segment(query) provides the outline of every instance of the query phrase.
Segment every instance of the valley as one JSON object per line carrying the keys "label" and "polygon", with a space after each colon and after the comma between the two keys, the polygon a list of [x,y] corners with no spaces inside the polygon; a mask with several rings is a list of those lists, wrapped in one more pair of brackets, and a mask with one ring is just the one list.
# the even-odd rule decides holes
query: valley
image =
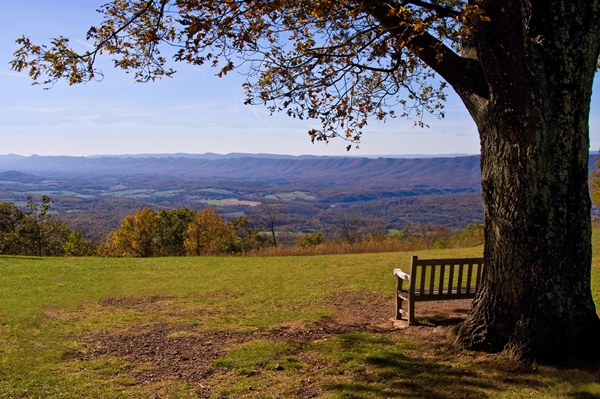
{"label": "valley", "polygon": [[99,241],[116,228],[124,217],[140,208],[169,209],[184,206],[195,209],[214,205],[226,219],[248,216],[251,221],[262,206],[268,205],[277,210],[277,230],[283,232],[302,233],[331,230],[346,214],[361,218],[366,223],[388,230],[414,226],[432,225],[448,228],[462,228],[469,224],[484,222],[479,185],[479,160],[478,156],[414,159],[330,157],[314,158],[288,157],[277,158],[242,156],[211,159],[163,157],[133,158],[106,157],[90,158],[80,157],[0,156],[0,201],[11,201],[23,208],[29,195],[38,198],[45,194],[53,199],[52,213],[88,238]]}

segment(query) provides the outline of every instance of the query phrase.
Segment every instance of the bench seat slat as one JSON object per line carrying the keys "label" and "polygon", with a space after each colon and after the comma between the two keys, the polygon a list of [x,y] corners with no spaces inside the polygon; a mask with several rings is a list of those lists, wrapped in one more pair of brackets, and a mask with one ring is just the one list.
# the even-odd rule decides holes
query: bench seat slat
{"label": "bench seat slat", "polygon": [[435,285],[436,271],[436,267],[435,267],[432,265],[430,269],[431,269],[430,274],[430,279],[429,290],[431,293],[434,289]]}
{"label": "bench seat slat", "polygon": [[474,292],[474,289],[472,292],[470,284],[472,280],[473,263],[469,263],[468,265],[467,276],[467,287],[466,292],[469,293]]}
{"label": "bench seat slat", "polygon": [[426,291],[425,286],[425,282],[427,266],[424,266],[421,268],[420,285],[419,293],[423,293]]}
{"label": "bench seat slat", "polygon": [[[463,282],[462,284],[463,278],[464,264],[459,264],[458,267],[458,274],[457,285],[456,290],[457,288],[457,293],[463,293]],[[470,282],[467,282],[467,284],[470,284]]]}
{"label": "bench seat slat", "polygon": [[453,287],[453,283],[455,271],[455,266],[452,262],[449,267],[449,268],[448,284],[446,288],[451,292],[452,292]]}

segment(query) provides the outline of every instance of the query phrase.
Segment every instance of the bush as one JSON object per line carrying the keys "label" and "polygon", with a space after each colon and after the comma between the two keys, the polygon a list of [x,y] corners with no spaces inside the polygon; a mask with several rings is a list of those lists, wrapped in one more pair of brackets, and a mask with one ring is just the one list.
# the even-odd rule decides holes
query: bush
{"label": "bush", "polygon": [[62,248],[65,256],[72,256],[76,257],[85,256],[90,256],[94,254],[94,250],[91,245],[88,244],[77,231],[73,231],[68,237]]}
{"label": "bush", "polygon": [[309,234],[305,234],[298,238],[296,242],[296,245],[303,248],[307,248],[316,246],[325,243],[325,239],[322,233],[318,232],[318,233]]}
{"label": "bush", "polygon": [[470,247],[483,244],[484,240],[484,225],[480,224],[469,224],[465,229],[453,234],[450,238],[451,247]]}
{"label": "bush", "polygon": [[41,205],[33,201],[33,197],[29,196],[27,205],[28,211],[24,212],[19,209],[11,202],[0,202],[0,253],[11,255],[56,256],[64,255],[64,246],[71,232],[68,226],[56,219],[51,218],[48,212],[52,201],[49,197],[43,196]]}
{"label": "bush", "polygon": [[447,239],[445,238],[441,238],[434,242],[433,247],[437,249],[444,249],[449,247],[450,243],[451,242]]}

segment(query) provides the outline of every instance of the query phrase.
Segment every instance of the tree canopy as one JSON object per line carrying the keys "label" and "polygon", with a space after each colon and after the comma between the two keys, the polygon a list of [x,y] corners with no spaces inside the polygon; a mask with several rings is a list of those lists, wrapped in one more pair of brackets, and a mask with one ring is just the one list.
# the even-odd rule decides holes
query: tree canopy
{"label": "tree canopy", "polygon": [[60,221],[51,217],[49,213],[52,202],[50,197],[43,195],[40,203],[35,202],[32,196],[27,197],[27,212],[22,212],[13,202],[0,202],[0,254],[11,255],[54,256],[68,255],[73,256],[79,256],[89,253],[89,245],[75,232],[70,230],[68,226]]}
{"label": "tree canopy", "polygon": [[484,77],[476,62],[457,55],[461,39],[468,30],[464,23],[470,19],[486,20],[480,9],[463,1],[423,2],[318,1],[298,0],[276,2],[227,0],[197,1],[154,0],[150,1],[114,1],[106,4],[99,10],[105,17],[104,24],[89,29],[87,38],[93,42],[94,50],[78,53],[70,47],[69,38],[55,38],[50,45],[36,45],[26,37],[19,39],[20,49],[16,51],[12,66],[16,71],[28,70],[35,83],[52,84],[62,78],[73,84],[101,79],[102,73],[93,66],[99,54],[108,53],[113,56],[115,66],[134,73],[136,81],[144,82],[176,73],[161,52],[161,45],[168,44],[175,48],[175,60],[198,65],[209,64],[218,68],[217,76],[223,76],[236,68],[249,75],[246,85],[247,103],[265,104],[273,111],[283,111],[294,117],[318,119],[323,128],[310,131],[313,140],[325,140],[339,136],[358,142],[369,117],[384,120],[389,117],[413,115],[419,125],[425,112],[442,117],[445,82],[435,78],[435,70],[448,81],[473,88],[485,96],[487,91],[474,77]]}

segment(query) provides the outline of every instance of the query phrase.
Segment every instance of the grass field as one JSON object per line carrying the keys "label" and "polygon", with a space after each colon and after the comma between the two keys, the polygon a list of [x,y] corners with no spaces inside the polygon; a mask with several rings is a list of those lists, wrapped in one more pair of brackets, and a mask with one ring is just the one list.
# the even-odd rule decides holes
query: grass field
{"label": "grass field", "polygon": [[[398,330],[385,325],[385,318],[391,317],[394,282],[391,269],[408,265],[412,252],[304,257],[236,258],[83,259],[0,257],[0,398],[404,398],[600,398],[600,374],[595,371],[538,366],[534,371],[515,371],[503,357],[473,353],[449,354],[443,329],[429,324]],[[466,249],[419,251],[420,257],[480,257],[482,247]],[[600,254],[594,253],[593,288],[597,306],[600,310]],[[373,313],[384,323],[374,322]]]}
{"label": "grass field", "polygon": [[308,192],[302,191],[293,191],[295,192],[284,193],[280,193],[268,195],[265,196],[265,198],[270,199],[274,199],[301,200],[314,200],[317,198]]}
{"label": "grass field", "polygon": [[258,206],[262,203],[255,201],[251,201],[241,200],[234,198],[227,199],[213,200],[205,199],[197,201],[203,203],[214,206],[220,207],[225,206],[229,206],[246,205],[252,207]]}

